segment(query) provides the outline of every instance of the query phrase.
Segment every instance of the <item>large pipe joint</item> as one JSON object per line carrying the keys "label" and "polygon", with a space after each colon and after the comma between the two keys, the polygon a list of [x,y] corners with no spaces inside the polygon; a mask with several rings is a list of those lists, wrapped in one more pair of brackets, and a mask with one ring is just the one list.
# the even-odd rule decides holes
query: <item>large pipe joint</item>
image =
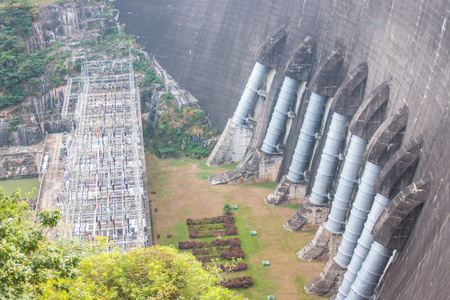
{"label": "large pipe joint", "polygon": [[310,198],[311,202],[317,205],[325,205],[328,200],[327,194],[329,189],[338,157],[340,145],[342,141],[346,128],[347,117],[337,113],[333,113],[332,118],[326,140],[321,159]]}
{"label": "large pipe joint", "polygon": [[253,104],[254,99],[260,88],[263,79],[266,72],[268,68],[258,62],[256,62],[253,69],[240,100],[232,119],[233,122],[238,125],[245,125],[245,121],[250,110]]}
{"label": "large pipe joint", "polygon": [[312,93],[310,97],[309,105],[308,105],[298,140],[294,153],[287,177],[287,179],[293,182],[299,182],[303,179],[306,168],[309,161],[311,149],[315,141],[315,135],[322,116],[322,111],[325,97]]}
{"label": "large pipe joint", "polygon": [[[364,171],[353,205],[343,237],[341,244],[338,249],[338,252],[335,258],[337,262],[343,266],[349,265],[351,259],[354,251],[364,227],[364,223],[365,223],[374,199],[375,192],[373,187],[377,177],[381,169],[381,167],[370,162],[366,162]],[[327,228],[329,225],[327,220],[327,222]]]}
{"label": "large pipe joint", "polygon": [[362,265],[361,269],[358,273],[357,277],[351,287],[351,290],[347,298],[348,299],[371,299],[375,288],[392,254],[392,250],[383,246],[377,242],[374,242],[371,247],[370,251],[366,259]]}
{"label": "large pipe joint", "polygon": [[358,173],[360,168],[367,143],[367,140],[353,135],[350,141],[350,143],[345,160],[332,206],[326,225],[327,229],[335,233],[342,233],[344,228],[347,211],[350,205],[351,197],[355,186]]}
{"label": "large pipe joint", "polygon": [[273,114],[267,130],[266,136],[263,142],[261,150],[269,154],[272,154],[276,152],[276,148],[279,139],[284,128],[287,115],[291,102],[295,94],[296,90],[297,82],[293,78],[285,77]]}

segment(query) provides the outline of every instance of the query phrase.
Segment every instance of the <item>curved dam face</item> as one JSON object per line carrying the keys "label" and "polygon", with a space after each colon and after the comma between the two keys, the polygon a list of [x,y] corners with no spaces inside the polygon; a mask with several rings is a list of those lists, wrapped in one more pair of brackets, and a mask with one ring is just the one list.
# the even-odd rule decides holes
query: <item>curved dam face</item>
{"label": "curved dam face", "polygon": [[[366,61],[368,68],[364,97],[385,81],[390,85],[389,101],[386,108],[386,116],[392,115],[403,106],[408,106],[409,116],[403,142],[423,135],[421,155],[412,180],[431,175],[432,181],[425,204],[408,239],[383,277],[377,294],[380,299],[444,299],[447,292],[448,259],[443,258],[447,252],[449,232],[448,219],[450,207],[449,173],[450,126],[449,113],[450,77],[450,36],[449,31],[450,7],[448,0],[426,1],[415,0],[407,1],[384,0],[380,1],[346,0],[331,1],[319,0],[262,1],[258,0],[191,1],[179,0],[116,0],[115,5],[120,11],[119,19],[126,24],[126,31],[136,36],[138,40],[183,87],[192,93],[215,125],[224,128],[228,119],[232,117],[253,67],[260,44],[272,32],[284,26],[286,33],[286,43],[280,55],[270,93],[276,95],[283,80],[286,63],[295,47],[310,35],[315,42],[315,54],[310,79],[325,58],[337,47],[343,49],[344,60],[335,81],[341,84],[347,74],[361,63]],[[266,104],[269,117],[259,119],[267,128],[276,97],[269,96]],[[284,157],[292,157],[295,146],[287,141]],[[320,155],[314,155],[311,162],[311,176],[319,163]],[[291,129],[298,136],[302,122],[294,121]],[[261,146],[265,129],[257,138],[256,146]],[[281,164],[280,172],[287,172],[290,162]],[[330,113],[323,122],[330,124]]]}

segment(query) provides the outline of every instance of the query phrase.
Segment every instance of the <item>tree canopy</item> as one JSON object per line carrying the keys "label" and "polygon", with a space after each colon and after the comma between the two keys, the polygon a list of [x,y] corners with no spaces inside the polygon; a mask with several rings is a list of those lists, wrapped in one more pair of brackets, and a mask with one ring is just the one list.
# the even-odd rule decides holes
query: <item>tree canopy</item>
{"label": "tree canopy", "polygon": [[[218,285],[218,276],[204,269],[201,264],[190,253],[180,253],[172,247],[162,246],[154,246],[149,248],[138,248],[126,252],[114,251],[109,253],[103,252],[89,256],[82,260],[78,268],[78,277],[74,279],[56,280],[48,283],[43,295],[47,299],[71,299],[75,298],[90,299],[158,299],[164,300],[177,299],[202,299],[206,300],[213,299],[244,299],[240,294]],[[69,287],[65,289],[58,288],[62,285]]]}
{"label": "tree canopy", "polygon": [[61,216],[60,211],[44,211],[40,213],[41,225],[34,225],[27,204],[21,200],[20,191],[15,192],[10,196],[6,196],[4,191],[0,188],[0,295],[6,298],[15,299],[33,299],[39,292],[39,285],[53,278],[65,278],[73,276],[74,267],[78,264],[81,252],[81,244],[71,240],[46,240],[44,231],[50,229],[56,225]]}
{"label": "tree canopy", "polygon": [[102,252],[108,244],[105,238],[96,244],[86,244],[71,238],[51,240],[46,237],[47,231],[56,226],[62,216],[57,210],[43,211],[39,214],[40,225],[35,225],[27,204],[21,200],[20,193],[16,192],[8,197],[0,188],[0,299],[140,299],[193,299],[216,300],[225,299],[238,300],[244,298],[236,292],[218,285],[221,273],[217,269],[212,272],[207,270],[189,253],[179,253],[174,247],[160,246],[133,249],[126,252],[115,250],[111,252]]}

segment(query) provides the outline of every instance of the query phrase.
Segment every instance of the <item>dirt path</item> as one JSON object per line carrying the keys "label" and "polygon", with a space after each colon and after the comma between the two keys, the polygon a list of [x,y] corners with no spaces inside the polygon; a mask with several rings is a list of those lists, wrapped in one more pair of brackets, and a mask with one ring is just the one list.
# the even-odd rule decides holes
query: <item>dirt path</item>
{"label": "dirt path", "polygon": [[[265,204],[263,200],[272,190],[258,185],[226,185],[212,186],[205,179],[210,175],[227,171],[223,168],[208,168],[202,163],[186,159],[176,160],[158,160],[155,156],[146,154],[146,161],[149,179],[149,192],[156,192],[149,197],[154,201],[153,208],[157,208],[157,212],[153,212],[153,229],[155,238],[159,234],[161,238],[155,240],[159,244],[176,244],[180,241],[189,239],[185,219],[189,217],[198,218],[214,216],[222,214],[221,209],[225,203],[238,205],[239,209],[234,212],[236,221],[246,257],[245,261],[249,264],[249,269],[234,276],[252,276],[255,282],[255,286],[247,290],[240,290],[249,299],[265,299],[267,295],[275,295],[277,299],[319,299],[321,298],[305,294],[303,286],[317,276],[323,268],[324,262],[310,263],[300,261],[296,256],[296,252],[308,243],[314,236],[313,232],[296,233],[288,231],[283,228],[283,223],[295,214],[296,210],[284,207],[275,207]],[[257,230],[258,236],[249,238],[249,230]],[[261,260],[270,260],[270,267],[263,267]]]}

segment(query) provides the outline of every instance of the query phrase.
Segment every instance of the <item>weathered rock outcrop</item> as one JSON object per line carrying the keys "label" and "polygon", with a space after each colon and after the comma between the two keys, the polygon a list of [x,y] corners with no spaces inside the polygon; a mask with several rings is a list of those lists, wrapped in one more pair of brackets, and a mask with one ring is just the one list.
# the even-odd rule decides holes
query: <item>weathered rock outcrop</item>
{"label": "weathered rock outcrop", "polygon": [[[69,131],[72,125],[69,119],[61,120],[61,110],[65,92],[65,86],[53,89],[39,97],[32,97],[16,106],[10,107],[0,112],[1,123],[0,124],[0,147],[11,146],[29,146],[34,145],[42,141],[46,133],[53,133]],[[14,119],[19,120],[17,125],[10,121]]]}
{"label": "weathered rock outcrop", "polygon": [[27,47],[29,52],[33,53],[52,44],[54,42],[61,39],[65,36],[71,36],[80,34],[86,38],[93,38],[96,42],[100,42],[104,34],[109,33],[115,25],[115,19],[119,14],[118,10],[114,10],[110,11],[106,5],[97,3],[100,1],[86,0],[81,0],[72,2],[63,6],[56,4],[43,5],[39,7],[39,12],[33,23],[32,34],[30,38],[27,42]]}
{"label": "weathered rock outcrop", "polygon": [[5,151],[5,150],[0,153],[0,180],[5,179],[18,178],[33,177],[38,175],[39,167],[42,157],[42,151],[37,151],[31,147],[21,147],[19,148],[11,148]]}
{"label": "weathered rock outcrop", "polygon": [[[110,10],[106,4],[92,0],[71,1],[66,5],[52,4],[39,6],[39,12],[33,21],[31,36],[26,42],[29,53],[33,53],[67,37],[83,39],[92,39],[98,43],[102,41],[105,34],[110,33],[116,25],[116,20],[119,13],[116,9]],[[49,74],[45,74],[39,79],[43,82],[37,87],[26,86],[25,89],[35,93],[31,97],[19,104],[5,109],[0,112],[0,147],[9,146],[27,146],[34,145],[42,141],[46,133],[55,133],[69,131],[72,126],[72,121],[67,118],[61,118],[61,111],[66,91],[66,86],[50,89]]]}

